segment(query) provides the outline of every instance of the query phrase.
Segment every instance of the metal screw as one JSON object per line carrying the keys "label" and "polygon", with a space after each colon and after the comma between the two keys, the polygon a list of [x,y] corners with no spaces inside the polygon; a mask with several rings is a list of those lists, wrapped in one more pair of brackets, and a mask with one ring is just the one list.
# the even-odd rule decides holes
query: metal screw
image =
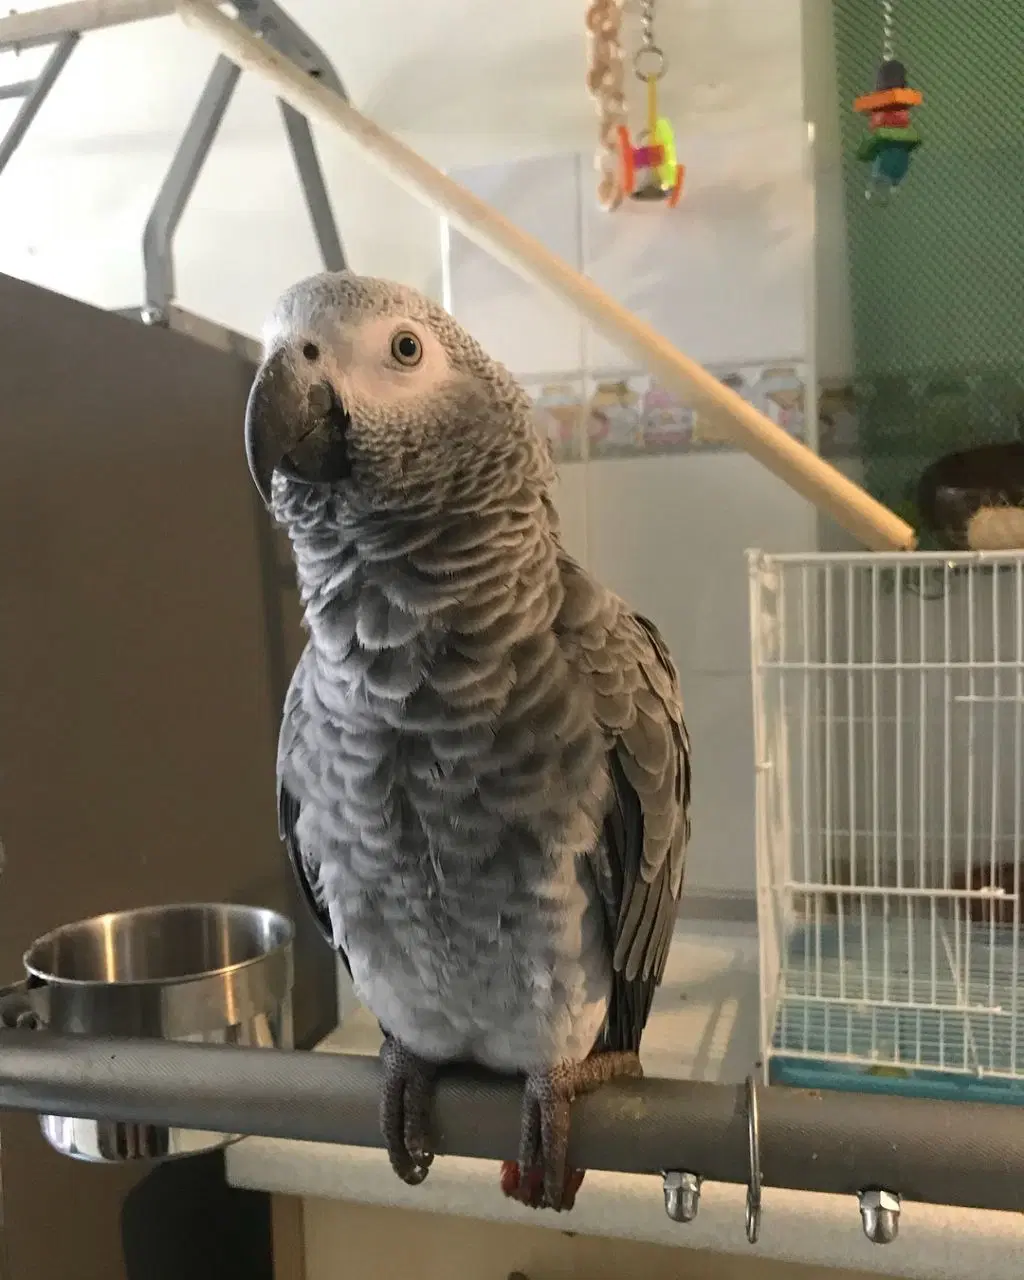
{"label": "metal screw", "polygon": [[165,318],[163,313],[158,307],[151,305],[145,305],[140,312],[140,318],[143,324],[150,326],[155,326],[163,324]]}
{"label": "metal screw", "polygon": [[702,1180],[702,1176],[684,1171],[666,1171],[663,1175],[663,1189],[666,1214],[675,1222],[688,1223],[694,1220],[698,1212]]}
{"label": "metal screw", "polygon": [[859,1193],[858,1198],[864,1233],[871,1242],[878,1244],[887,1244],[895,1240],[898,1234],[901,1203],[899,1194],[882,1189],[868,1189]]}

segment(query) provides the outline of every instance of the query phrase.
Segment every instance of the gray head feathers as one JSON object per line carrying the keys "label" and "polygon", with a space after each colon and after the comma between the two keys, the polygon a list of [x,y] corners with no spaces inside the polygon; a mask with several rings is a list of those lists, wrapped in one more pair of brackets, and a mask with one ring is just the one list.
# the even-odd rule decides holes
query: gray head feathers
{"label": "gray head feathers", "polygon": [[279,299],[264,329],[265,356],[250,403],[247,443],[256,482],[269,489],[269,473],[276,472],[274,506],[277,517],[290,524],[313,504],[320,513],[329,506],[340,520],[384,512],[399,518],[404,514],[477,509],[508,501],[522,484],[544,490],[554,476],[547,448],[536,429],[530,399],[501,364],[492,360],[444,309],[406,286],[344,272],[315,275],[292,286]]}

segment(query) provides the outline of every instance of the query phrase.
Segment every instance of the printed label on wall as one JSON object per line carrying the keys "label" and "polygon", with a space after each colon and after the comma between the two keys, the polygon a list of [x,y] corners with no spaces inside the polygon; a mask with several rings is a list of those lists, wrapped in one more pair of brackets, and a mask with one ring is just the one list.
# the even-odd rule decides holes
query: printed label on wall
{"label": "printed label on wall", "polygon": [[[524,385],[534,402],[541,431],[548,439],[556,462],[581,461],[585,455],[595,459],[729,449],[736,447],[713,420],[697,412],[648,374],[613,372],[588,376],[578,373],[542,379],[523,379]],[[779,361],[710,371],[797,440],[807,441],[807,370],[803,362]],[[832,411],[838,419],[843,403],[839,391],[834,393]]]}

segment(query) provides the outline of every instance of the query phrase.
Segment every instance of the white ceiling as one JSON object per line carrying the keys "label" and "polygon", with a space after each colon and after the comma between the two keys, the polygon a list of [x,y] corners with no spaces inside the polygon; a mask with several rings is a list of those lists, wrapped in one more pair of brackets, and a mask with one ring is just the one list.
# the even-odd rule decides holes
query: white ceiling
{"label": "white ceiling", "polygon": [[[130,305],[140,300],[139,238],[147,210],[216,52],[169,18],[85,36],[10,168],[0,178],[0,268],[103,305]],[[584,0],[290,0],[289,11],[331,55],[356,105],[442,166],[591,147],[594,136],[594,111],[585,91]],[[273,101],[265,86],[245,77],[178,235],[179,295],[187,306],[252,332],[274,291],[318,264]],[[800,38],[800,0],[663,0],[656,15],[658,37],[670,61],[663,97],[681,132],[745,131],[800,112],[801,85],[779,70],[792,65],[792,44]],[[436,287],[438,219],[391,185],[344,141],[320,132],[318,142],[350,257],[357,267]],[[0,55],[0,80],[23,79],[41,55]],[[0,101],[0,129],[14,112],[13,104]]]}

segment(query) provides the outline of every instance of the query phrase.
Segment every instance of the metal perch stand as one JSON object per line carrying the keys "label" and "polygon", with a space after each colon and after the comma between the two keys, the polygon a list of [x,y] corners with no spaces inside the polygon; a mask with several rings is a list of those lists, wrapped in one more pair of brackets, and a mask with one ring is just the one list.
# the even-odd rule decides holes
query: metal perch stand
{"label": "metal perch stand", "polygon": [[[749,1186],[748,1220],[759,1217],[760,1186],[860,1196],[865,1226],[885,1224],[900,1198],[884,1189],[893,1188],[912,1201],[1024,1212],[1024,1108],[776,1088],[650,1079],[611,1086],[574,1104],[570,1159],[576,1166],[640,1174],[685,1169],[700,1178]],[[379,1148],[379,1070],[375,1057],[54,1034],[45,1030],[0,1031],[0,1109],[111,1119],[169,1122],[184,1127]],[[434,1129],[438,1153],[498,1160],[513,1156],[518,1149],[521,1089],[515,1079],[453,1072],[444,1075],[435,1100]]]}

